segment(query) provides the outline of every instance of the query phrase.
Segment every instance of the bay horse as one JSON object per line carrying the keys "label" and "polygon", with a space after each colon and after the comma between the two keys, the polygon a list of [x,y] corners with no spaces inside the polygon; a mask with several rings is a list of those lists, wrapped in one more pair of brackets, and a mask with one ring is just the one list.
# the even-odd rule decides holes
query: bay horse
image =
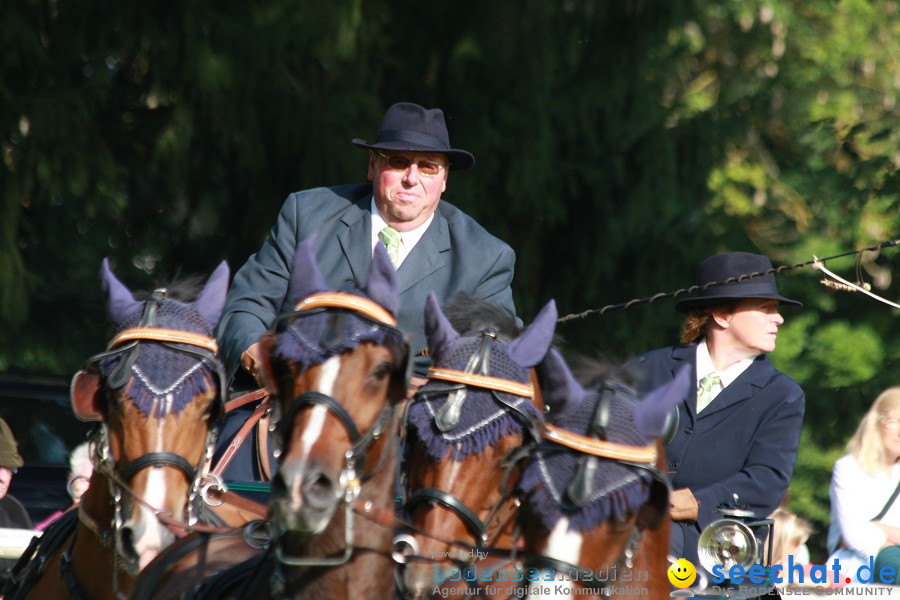
{"label": "bay horse", "polygon": [[294,259],[288,297],[296,304],[295,310],[278,318],[272,332],[263,336],[263,377],[273,394],[273,427],[280,451],[269,498],[269,544],[246,557],[248,542],[234,536],[212,536],[189,552],[173,553],[178,547],[168,549],[173,559],[168,565],[161,555],[140,577],[132,600],[182,597],[188,593],[193,598],[276,598],[386,599],[393,596],[393,564],[391,556],[397,464],[398,422],[408,383],[409,351],[405,336],[396,328],[397,276],[383,246],[377,244],[365,288],[356,293],[328,291],[315,259],[315,235],[299,244]]}
{"label": "bay horse", "polygon": [[554,575],[551,584],[536,576],[527,582],[529,598],[583,597],[668,598],[671,589],[666,576],[669,529],[668,498],[670,487],[665,474],[661,435],[670,413],[689,385],[687,371],[680,372],[673,381],[640,399],[623,377],[605,365],[586,389],[575,379],[561,355],[552,349],[537,370],[546,402],[561,408],[548,414],[543,433],[543,442],[532,449],[518,484],[523,503],[520,513],[523,530],[525,570]]}
{"label": "bay horse", "polygon": [[4,589],[4,598],[43,598],[117,599],[128,593],[138,572],[200,518],[198,493],[203,472],[212,451],[216,423],[223,409],[224,374],[212,333],[222,311],[229,278],[228,266],[222,262],[199,292],[197,280],[178,282],[153,292],[133,294],[112,272],[106,259],[101,265],[101,278],[106,298],[106,310],[115,331],[106,351],[92,357],[72,380],[72,408],[79,420],[100,422],[92,442],[94,468],[89,487],[77,505],[52,525],[15,566],[13,580]]}
{"label": "bay horse", "polygon": [[405,469],[407,494],[406,510],[411,530],[396,537],[403,595],[408,598],[430,598],[436,588],[461,596],[460,586],[443,580],[446,572],[486,563],[481,555],[490,547],[508,549],[514,546],[518,500],[512,492],[515,484],[515,463],[509,459],[525,442],[534,443],[539,434],[543,408],[536,404],[531,369],[542,360],[552,343],[557,315],[553,301],[544,307],[530,327],[521,333],[512,314],[487,302],[466,296],[460,297],[442,311],[434,295],[429,296],[425,311],[426,339],[435,365],[430,369],[428,382],[418,391],[408,410]]}

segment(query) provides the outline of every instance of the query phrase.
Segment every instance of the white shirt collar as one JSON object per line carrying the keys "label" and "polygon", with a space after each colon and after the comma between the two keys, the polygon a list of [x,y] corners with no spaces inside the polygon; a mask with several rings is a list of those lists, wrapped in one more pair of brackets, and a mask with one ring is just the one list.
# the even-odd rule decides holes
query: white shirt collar
{"label": "white shirt collar", "polygon": [[754,358],[750,358],[744,359],[730,366],[722,371],[717,371],[712,361],[706,342],[705,338],[698,343],[696,352],[697,378],[696,384],[699,388],[699,381],[704,377],[711,374],[718,375],[721,379],[721,388],[724,389],[741,375],[753,362]]}
{"label": "white shirt collar", "polygon": [[[400,246],[398,254],[398,260],[397,269],[401,265],[406,258],[425,233],[434,218],[434,212],[420,225],[411,231],[398,232],[400,236]],[[371,222],[371,244],[373,253],[376,244],[380,243],[379,232],[389,225],[381,215],[374,202],[374,197],[373,195],[370,202]]]}

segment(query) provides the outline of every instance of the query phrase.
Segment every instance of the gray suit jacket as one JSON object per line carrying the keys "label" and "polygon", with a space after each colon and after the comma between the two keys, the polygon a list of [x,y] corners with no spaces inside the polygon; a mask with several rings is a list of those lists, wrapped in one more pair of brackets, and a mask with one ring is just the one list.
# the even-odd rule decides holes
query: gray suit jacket
{"label": "gray suit jacket", "polygon": [[[293,308],[286,297],[292,262],[297,244],[317,232],[317,258],[325,282],[335,290],[364,286],[372,255],[370,205],[372,185],[364,184],[314,189],[293,193],[286,200],[275,224],[260,250],[250,258],[235,275],[217,331],[220,350],[231,378],[239,367],[241,354],[269,329],[278,314]],[[508,245],[491,235],[470,217],[446,201],[441,199],[432,223],[397,271],[400,295],[399,326],[407,335],[414,354],[424,347],[424,306],[428,294],[433,291],[442,303],[449,302],[462,292],[487,300],[514,312],[511,288],[515,259],[514,252]]]}

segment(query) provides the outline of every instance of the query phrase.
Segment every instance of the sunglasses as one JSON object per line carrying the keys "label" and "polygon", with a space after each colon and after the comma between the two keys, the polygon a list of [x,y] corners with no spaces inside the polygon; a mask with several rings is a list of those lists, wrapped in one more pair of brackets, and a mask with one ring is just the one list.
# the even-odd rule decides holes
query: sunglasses
{"label": "sunglasses", "polygon": [[396,171],[404,171],[408,169],[411,164],[415,163],[419,175],[427,177],[433,177],[439,174],[446,167],[442,164],[422,159],[415,160],[406,156],[393,154],[389,155],[376,150],[377,154],[385,159],[389,168]]}
{"label": "sunglasses", "polygon": [[895,431],[900,430],[900,419],[889,417],[885,417],[883,416],[879,418],[879,423],[886,429],[890,431]]}

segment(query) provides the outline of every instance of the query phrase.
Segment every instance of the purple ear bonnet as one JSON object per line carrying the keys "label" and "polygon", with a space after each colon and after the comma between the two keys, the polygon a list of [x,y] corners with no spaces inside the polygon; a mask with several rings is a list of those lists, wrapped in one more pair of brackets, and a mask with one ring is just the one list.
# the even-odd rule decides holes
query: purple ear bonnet
{"label": "purple ear bonnet", "polygon": [[674,379],[650,392],[636,408],[634,418],[635,424],[641,435],[648,439],[661,435],[664,428],[668,415],[673,411],[675,407],[687,394],[691,384],[690,377],[690,367],[686,365],[679,370]]}
{"label": "purple ear bonnet", "polygon": [[[592,457],[551,444],[551,450],[537,452],[527,466],[519,484],[547,530],[551,530],[561,516],[569,519],[569,530],[584,531],[610,519],[618,518],[637,509],[649,499],[649,478],[643,471],[629,467],[611,459]],[[642,434],[635,420],[635,407],[641,404],[635,392],[623,384],[613,381],[600,390],[582,390],[558,355],[547,358],[539,375],[549,377],[541,382],[545,398],[555,396],[562,409],[551,413],[550,419],[554,426],[588,437],[595,437],[593,427],[598,418],[598,404],[603,396],[608,417],[604,430],[608,441],[631,446],[644,446],[656,443],[654,439]],[[593,474],[580,489],[586,490],[584,497],[573,500],[570,489],[584,459],[595,461]],[[563,395],[569,397],[569,402],[562,402]]]}
{"label": "purple ear bonnet", "polygon": [[143,303],[136,301],[131,292],[115,277],[110,268],[108,258],[104,258],[101,265],[101,278],[102,288],[107,300],[106,305],[108,317],[113,324],[120,325],[128,318],[139,312],[143,308]]}
{"label": "purple ear bonnet", "polygon": [[[432,458],[440,461],[449,451],[451,459],[460,460],[472,454],[478,454],[507,435],[522,434],[525,428],[523,417],[539,423],[542,416],[530,398],[510,393],[473,386],[455,386],[450,382],[433,379],[421,388],[408,412],[408,419]],[[435,367],[485,375],[527,385],[531,380],[530,370],[546,353],[552,340],[556,317],[555,305],[549,304],[531,326],[515,340],[508,343],[493,333],[471,332],[461,336],[447,320],[434,297],[430,297],[425,310],[426,335]]]}
{"label": "purple ear bonnet", "polygon": [[375,244],[375,248],[365,291],[368,297],[393,314],[397,315],[398,295],[398,286],[395,268],[391,262],[386,249],[383,244]]}
{"label": "purple ear bonnet", "polygon": [[[104,378],[121,380],[128,373],[132,376],[127,395],[145,415],[162,418],[171,412],[177,414],[200,394],[204,394],[219,384],[216,373],[218,367],[205,358],[176,350],[162,343],[140,342],[131,349],[110,356],[100,361],[100,371]],[[109,268],[108,261],[104,259],[100,275],[107,297],[107,311],[116,328],[116,333],[138,327],[152,327],[200,334],[211,338],[223,305],[229,277],[228,266],[222,262],[193,302],[187,303],[167,298],[158,303],[151,299],[141,302],[135,301],[131,292],[115,276]],[[127,373],[119,373],[121,368],[128,368]],[[145,313],[149,315],[149,321],[144,323]],[[148,303],[155,305],[148,310]]]}
{"label": "purple ear bonnet", "polygon": [[[386,345],[389,336],[394,335],[392,331],[354,312],[342,311],[319,311],[312,310],[297,315],[286,329],[278,334],[274,353],[276,357],[296,362],[301,371],[323,363],[329,358],[358,347],[360,343],[369,341],[379,345]],[[328,291],[315,256],[316,235],[314,234],[298,245],[294,259],[289,288],[291,302],[295,304],[312,295]],[[366,290],[363,295],[395,314],[397,303],[397,288],[395,271],[383,247],[379,243],[370,268]],[[378,247],[382,248],[384,256],[379,255]]]}
{"label": "purple ear bonnet", "polygon": [[552,420],[558,414],[563,414],[578,407],[587,393],[584,389],[575,379],[561,354],[555,349],[551,348],[540,364],[536,368],[537,376],[541,386],[542,396]]}

